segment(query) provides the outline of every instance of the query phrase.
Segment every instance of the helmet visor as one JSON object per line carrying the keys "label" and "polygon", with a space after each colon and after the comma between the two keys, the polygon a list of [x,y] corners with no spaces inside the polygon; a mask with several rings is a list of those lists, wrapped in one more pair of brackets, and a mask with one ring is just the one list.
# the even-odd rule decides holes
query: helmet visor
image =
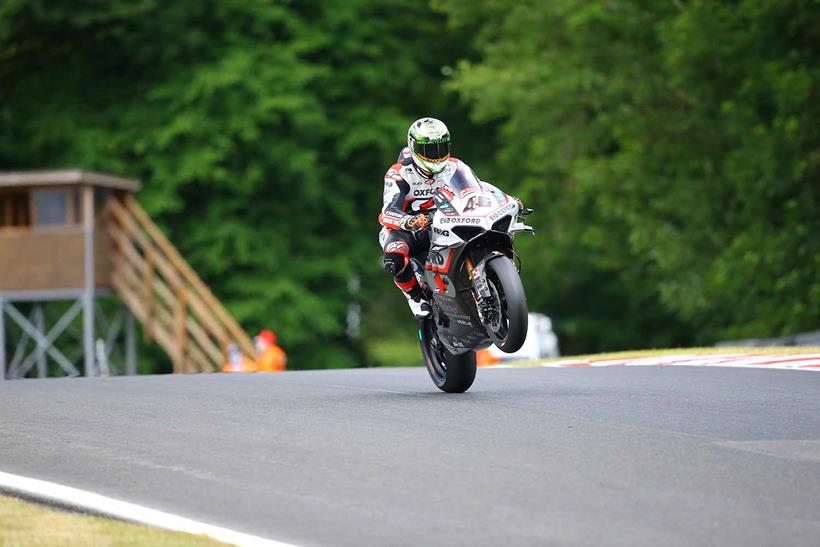
{"label": "helmet visor", "polygon": [[425,143],[413,142],[413,152],[422,159],[434,163],[445,161],[449,158],[451,151],[451,144],[448,140],[447,142],[429,143]]}

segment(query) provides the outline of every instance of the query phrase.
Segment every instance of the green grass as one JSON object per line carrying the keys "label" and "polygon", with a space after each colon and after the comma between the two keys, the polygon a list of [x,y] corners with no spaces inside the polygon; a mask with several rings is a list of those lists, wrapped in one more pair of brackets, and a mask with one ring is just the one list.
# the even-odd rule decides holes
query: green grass
{"label": "green grass", "polygon": [[369,341],[366,346],[367,359],[370,366],[421,366],[423,362],[416,331],[408,330],[407,332],[387,338],[374,339]]}
{"label": "green grass", "polygon": [[564,356],[557,358],[509,363],[518,366],[537,366],[543,363],[548,363],[566,360],[594,360],[628,358],[638,358],[671,355],[705,355],[728,354],[797,354],[820,353],[820,347],[814,346],[768,346],[764,347],[705,347],[638,350],[569,356]]}
{"label": "green grass", "polygon": [[0,496],[0,547],[71,547],[76,546],[115,547],[216,547],[225,544],[202,536],[196,536],[184,533],[172,532],[98,517],[60,511],[28,502],[12,497]]}
{"label": "green grass", "polygon": [[[820,346],[768,346],[766,347],[706,347],[635,350],[567,356],[556,358],[504,363],[505,365],[526,366],[537,366],[543,363],[554,362],[563,360],[602,359],[614,359],[632,357],[639,358],[646,357],[672,355],[680,355],[751,354],[793,354],[820,353]],[[422,365],[422,360],[415,331],[410,331],[409,335],[405,334],[388,338],[370,340],[366,348],[369,365],[374,366],[411,366]]]}

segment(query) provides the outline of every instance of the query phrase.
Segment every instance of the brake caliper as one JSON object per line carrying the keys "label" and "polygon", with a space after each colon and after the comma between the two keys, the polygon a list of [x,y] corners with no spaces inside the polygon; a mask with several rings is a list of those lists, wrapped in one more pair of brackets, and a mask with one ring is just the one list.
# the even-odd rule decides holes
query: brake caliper
{"label": "brake caliper", "polygon": [[482,323],[486,325],[493,325],[497,323],[499,319],[495,296],[489,286],[485,273],[485,264],[480,264],[473,268],[471,272],[478,314]]}
{"label": "brake caliper", "polygon": [[491,298],[480,298],[477,302],[477,307],[482,323],[493,326],[497,325],[498,319],[498,313],[495,304]]}

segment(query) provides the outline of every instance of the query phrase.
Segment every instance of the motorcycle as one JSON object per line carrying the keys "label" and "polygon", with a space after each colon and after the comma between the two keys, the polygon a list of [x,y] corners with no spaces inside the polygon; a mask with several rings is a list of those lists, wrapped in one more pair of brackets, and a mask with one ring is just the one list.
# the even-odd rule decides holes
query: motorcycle
{"label": "motorcycle", "polygon": [[513,240],[516,233],[535,231],[521,220],[520,215],[531,213],[531,209],[519,210],[519,203],[501,191],[460,171],[432,197],[436,206],[429,225],[430,249],[423,264],[417,257],[412,259],[413,270],[432,310],[428,316],[418,320],[418,336],[426,367],[435,385],[443,391],[451,393],[465,392],[472,384],[476,373],[476,351],[487,348],[494,343],[504,352],[513,353],[523,346],[527,332],[528,313],[526,297],[516,265],[520,264],[514,251]]}

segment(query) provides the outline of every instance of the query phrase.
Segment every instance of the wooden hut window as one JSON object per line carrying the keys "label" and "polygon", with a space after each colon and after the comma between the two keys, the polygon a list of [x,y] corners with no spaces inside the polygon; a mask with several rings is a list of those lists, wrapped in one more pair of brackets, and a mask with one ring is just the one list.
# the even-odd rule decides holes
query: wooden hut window
{"label": "wooden hut window", "polygon": [[0,193],[0,227],[24,227],[30,225],[29,204],[28,193],[24,191]]}
{"label": "wooden hut window", "polygon": [[38,189],[33,192],[35,217],[35,225],[40,226],[47,226],[73,224],[79,222],[78,207],[79,200],[78,193],[75,189]]}

